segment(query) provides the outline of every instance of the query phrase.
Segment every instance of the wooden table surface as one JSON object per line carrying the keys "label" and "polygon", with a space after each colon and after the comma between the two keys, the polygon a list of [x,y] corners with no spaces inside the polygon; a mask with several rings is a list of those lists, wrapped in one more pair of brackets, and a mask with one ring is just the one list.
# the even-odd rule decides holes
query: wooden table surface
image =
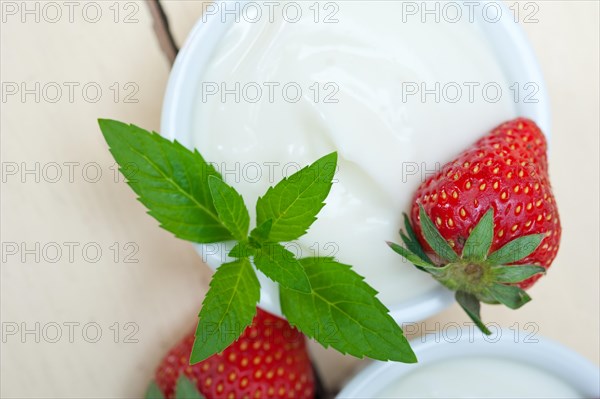
{"label": "wooden table surface", "polygon": [[[1,397],[123,398],[140,396],[165,350],[188,329],[192,328],[211,274],[189,244],[160,229],[115,172],[114,164],[97,127],[96,117],[111,117],[158,130],[161,106],[170,66],[159,47],[147,4],[131,1],[74,2],[71,16],[64,2],[57,2],[62,18],[45,2],[2,1],[1,50],[1,150],[2,172],[1,213],[2,266],[1,271]],[[536,328],[538,333],[563,343],[599,364],[599,268],[599,3],[594,1],[540,1],[536,23],[523,24],[541,64],[548,85],[553,111],[553,136],[551,148],[551,174],[564,229],[561,249],[550,273],[530,291],[535,300],[518,311],[485,306],[485,318],[506,327]],[[329,388],[335,391],[356,367],[366,363],[311,344],[311,349]],[[203,10],[200,1],[166,1],[164,6],[179,45]],[[423,323],[415,336],[427,328],[440,330],[447,322],[468,320],[458,307],[454,306]],[[34,10],[30,15],[22,7]]]}

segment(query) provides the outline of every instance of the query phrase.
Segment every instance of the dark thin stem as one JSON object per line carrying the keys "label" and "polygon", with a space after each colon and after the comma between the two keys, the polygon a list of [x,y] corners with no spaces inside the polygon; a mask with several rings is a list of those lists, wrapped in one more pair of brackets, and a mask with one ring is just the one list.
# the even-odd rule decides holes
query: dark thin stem
{"label": "dark thin stem", "polygon": [[178,52],[178,48],[174,40],[171,30],[170,31],[168,20],[163,8],[159,0],[148,0],[147,3],[153,19],[153,27],[161,49],[167,58],[171,65],[174,63],[176,56]]}
{"label": "dark thin stem", "polygon": [[333,397],[331,394],[326,388],[322,380],[321,376],[317,367],[315,363],[313,362],[312,362],[314,374],[315,382],[315,399],[330,399]]}

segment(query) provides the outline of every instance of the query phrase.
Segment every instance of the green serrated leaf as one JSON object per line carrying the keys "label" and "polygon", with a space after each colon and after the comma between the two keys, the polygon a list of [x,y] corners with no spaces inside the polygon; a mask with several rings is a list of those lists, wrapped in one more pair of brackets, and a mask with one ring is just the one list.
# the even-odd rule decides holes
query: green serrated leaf
{"label": "green serrated leaf", "polygon": [[391,360],[409,363],[416,362],[416,358],[400,327],[389,315],[387,309],[376,297],[377,292],[365,282],[363,278],[352,270],[350,266],[339,263],[330,258],[304,258],[299,260],[309,278],[312,288],[309,294],[280,287],[280,300],[282,309],[291,324],[297,326],[303,333],[316,340],[325,347],[331,346],[342,353],[347,353],[360,358],[365,356],[380,360]]}
{"label": "green serrated leaf", "polygon": [[175,399],[204,399],[204,397],[198,390],[194,383],[187,378],[184,374],[181,374],[176,382],[175,393]]}
{"label": "green serrated leaf", "polygon": [[543,234],[534,234],[532,235],[522,236],[511,241],[496,251],[489,255],[488,262],[495,264],[508,264],[516,262],[528,256],[535,251],[538,246],[539,246],[545,235]]}
{"label": "green serrated leaf", "polygon": [[462,291],[456,291],[455,296],[456,300],[463,309],[475,324],[484,334],[489,335],[492,333],[485,325],[481,319],[480,314],[480,303],[478,299],[473,295],[469,293]]}
{"label": "green serrated leaf", "polygon": [[155,381],[152,381],[149,385],[145,394],[145,399],[163,399],[165,398],[162,392],[159,388]]}
{"label": "green serrated leaf", "polygon": [[112,154],[123,172],[124,165],[131,170],[131,165],[135,165],[135,173],[126,173],[127,182],[137,195],[139,200],[149,209],[148,213],[160,222],[161,227],[171,232],[180,238],[199,243],[208,243],[230,240],[233,236],[221,222],[212,201],[208,185],[208,176],[220,177],[217,171],[203,159],[197,151],[191,151],[176,141],[172,142],[155,133],[149,132],[136,126],[105,119],[99,119],[99,125]]}
{"label": "green serrated leaf", "polygon": [[261,244],[268,241],[268,239],[272,226],[272,219],[268,219],[251,231],[250,237],[258,248]]}
{"label": "green serrated leaf", "polygon": [[260,298],[260,285],[255,273],[248,259],[242,258],[229,263],[222,264],[216,271],[211,281],[209,290],[205,297],[199,316],[198,326],[196,332],[196,337],[191,354],[190,363],[194,364],[222,351],[240,336],[246,327],[250,325],[256,312],[256,305]]}
{"label": "green serrated leaf", "polygon": [[254,259],[254,265],[268,277],[279,284],[282,287],[307,293],[311,291],[310,283],[304,269],[294,255],[283,246],[277,243],[264,243],[256,252]]}
{"label": "green serrated leaf", "polygon": [[496,282],[503,283],[517,283],[525,280],[535,275],[540,273],[544,273],[546,269],[540,266],[534,265],[520,265],[516,266],[495,266],[491,269],[494,276]]}
{"label": "green serrated leaf", "polygon": [[466,242],[465,243],[462,254],[462,258],[465,259],[475,261],[484,261],[488,254],[492,243],[494,227],[493,218],[493,208],[490,208],[484,215],[473,229]]}
{"label": "green serrated leaf", "polygon": [[275,186],[270,188],[264,196],[258,199],[256,206],[257,222],[259,226],[267,220],[272,218],[272,226],[269,236],[270,241],[282,242],[295,240],[305,234],[312,223],[316,220],[316,216],[324,205],[324,201],[330,191],[337,164],[337,153],[332,153],[321,158],[309,166],[302,169],[288,178],[282,180]]}
{"label": "green serrated leaf", "polygon": [[406,234],[402,231],[400,231],[400,235],[407,248],[412,252],[418,256],[423,260],[432,265],[434,264],[424,251],[413,229],[408,216],[406,213],[403,213],[404,225]]}
{"label": "green serrated leaf", "polygon": [[247,240],[242,240],[237,243],[229,252],[228,256],[235,258],[248,258],[246,257],[254,256],[256,252],[256,248],[251,245]]}
{"label": "green serrated leaf", "polygon": [[216,176],[209,176],[208,183],[214,205],[220,219],[223,224],[231,233],[234,238],[238,240],[244,240],[248,234],[249,224],[249,214],[242,197],[235,189]]}
{"label": "green serrated leaf", "polygon": [[407,249],[395,243],[391,242],[386,242],[389,247],[394,251],[416,266],[418,268],[429,273],[436,274],[440,272],[440,268],[432,265],[422,259],[418,256]]}
{"label": "green serrated leaf", "polygon": [[499,302],[503,304],[512,309],[517,309],[519,308],[531,300],[531,298],[525,291],[520,288],[516,286],[500,284],[495,283],[490,286],[489,289],[491,296]]}
{"label": "green serrated leaf", "polygon": [[458,256],[439,232],[432,221],[426,213],[422,205],[419,205],[419,212],[422,232],[425,239],[429,245],[440,257],[449,261],[453,262],[458,260]]}

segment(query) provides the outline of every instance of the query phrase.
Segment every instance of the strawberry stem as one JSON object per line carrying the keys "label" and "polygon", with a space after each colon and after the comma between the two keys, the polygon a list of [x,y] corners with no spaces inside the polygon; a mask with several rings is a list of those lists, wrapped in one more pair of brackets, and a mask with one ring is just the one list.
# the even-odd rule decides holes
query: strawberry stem
{"label": "strawberry stem", "polygon": [[400,230],[400,235],[406,247],[390,242],[386,242],[390,248],[421,270],[430,274],[443,285],[456,292],[457,301],[482,332],[491,334],[480,319],[480,302],[491,304],[502,304],[512,309],[517,309],[532,299],[523,289],[513,285],[545,271],[543,267],[536,265],[507,265],[521,260],[533,253],[541,243],[546,234],[536,234],[519,237],[511,241],[490,255],[494,230],[494,210],[490,207],[473,229],[467,238],[460,257],[441,234],[425,211],[419,203],[419,217],[423,237],[441,263],[434,264],[418,240],[406,214],[404,215],[405,231]]}
{"label": "strawberry stem", "polygon": [[455,295],[456,300],[463,309],[471,319],[483,333],[487,335],[491,335],[491,331],[487,328],[481,319],[480,314],[480,303],[477,298],[473,295],[462,291],[457,291]]}

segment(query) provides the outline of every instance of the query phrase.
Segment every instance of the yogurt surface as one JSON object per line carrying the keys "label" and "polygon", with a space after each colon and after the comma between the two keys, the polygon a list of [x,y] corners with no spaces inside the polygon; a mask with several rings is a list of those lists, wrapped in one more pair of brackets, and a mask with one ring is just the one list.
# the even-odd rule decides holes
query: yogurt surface
{"label": "yogurt surface", "polygon": [[442,361],[417,368],[382,390],[376,397],[383,398],[583,398],[582,394],[577,391],[571,386],[556,376],[527,364],[517,362],[513,360],[491,357],[477,357],[473,356]]}
{"label": "yogurt surface", "polygon": [[[301,2],[305,17],[292,24],[275,12],[273,21],[263,18],[253,23],[243,19],[231,25],[204,70],[194,107],[193,134],[196,146],[206,159],[217,164],[225,179],[243,195],[252,216],[257,197],[283,177],[333,151],[339,154],[339,170],[325,206],[308,233],[299,239],[304,256],[333,255],[340,261],[349,264],[380,292],[379,297],[389,307],[428,293],[438,286],[435,281],[403,260],[386,246],[385,240],[398,241],[403,212],[409,211],[412,194],[421,182],[498,123],[516,116],[515,105],[507,91],[509,85],[478,23],[462,19],[455,23],[433,21],[424,23],[416,17],[401,23],[402,5],[398,1],[339,2],[334,23],[315,22],[314,15],[308,8],[313,2]],[[504,90],[500,98],[486,99],[482,87],[491,82]],[[456,97],[456,86],[463,88],[460,97]]]}

